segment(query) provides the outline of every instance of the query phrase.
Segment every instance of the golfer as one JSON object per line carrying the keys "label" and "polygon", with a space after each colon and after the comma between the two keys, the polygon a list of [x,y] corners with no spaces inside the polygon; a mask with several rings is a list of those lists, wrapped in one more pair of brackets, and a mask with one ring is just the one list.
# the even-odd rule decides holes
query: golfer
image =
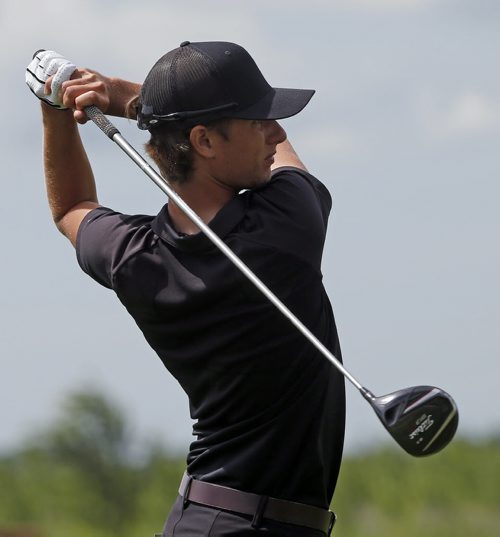
{"label": "golfer", "polygon": [[160,58],[141,85],[78,68],[53,51],[39,51],[28,67],[27,83],[42,101],[45,176],[50,208],[57,227],[74,245],[80,267],[101,285],[113,290],[164,364],[188,395],[195,438],[188,451],[186,472],[162,533],[164,537],[229,536],[329,536],[335,518],[329,509],[338,476],[343,444],[345,401],[343,377],[198,229],[172,201],[166,204],[156,216],[126,215],[99,204],[92,170],[78,132],[78,123],[86,123],[85,106],[96,105],[107,114],[138,119],[138,126],[151,134],[145,148],[173,189],[313,333],[340,360],[341,355],[333,313],[322,283],[321,261],[332,198],[323,184],[306,170],[277,121],[301,112],[315,91],[270,87],[248,52],[236,44],[224,42],[185,43]]}

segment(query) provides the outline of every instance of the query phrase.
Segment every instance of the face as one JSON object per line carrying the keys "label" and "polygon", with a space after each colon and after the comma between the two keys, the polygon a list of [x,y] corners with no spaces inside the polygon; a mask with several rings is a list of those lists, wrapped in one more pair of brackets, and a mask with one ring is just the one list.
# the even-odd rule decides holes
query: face
{"label": "face", "polygon": [[212,162],[211,173],[215,180],[238,191],[244,189],[254,188],[269,181],[271,176],[271,170],[277,145],[286,139],[286,134],[282,127],[274,120],[248,120],[234,119],[229,122],[226,137],[219,135],[215,140],[215,157]]}

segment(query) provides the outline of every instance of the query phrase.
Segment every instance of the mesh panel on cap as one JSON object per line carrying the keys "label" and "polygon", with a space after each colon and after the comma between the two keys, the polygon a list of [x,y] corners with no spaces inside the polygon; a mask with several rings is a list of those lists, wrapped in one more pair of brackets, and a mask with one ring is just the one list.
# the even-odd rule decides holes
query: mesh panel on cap
{"label": "mesh panel on cap", "polygon": [[152,107],[155,114],[159,114],[168,113],[168,110],[174,110],[178,104],[172,91],[173,83],[173,72],[172,68],[178,51],[174,50],[166,54],[157,61],[146,78],[143,86],[141,100],[145,106]]}
{"label": "mesh panel on cap", "polygon": [[155,114],[162,115],[174,112],[207,108],[227,103],[230,99],[220,82],[220,78],[216,65],[211,59],[192,47],[184,46],[168,53],[157,62],[146,79],[143,88],[142,101],[144,105],[152,106]]}
{"label": "mesh panel on cap", "polygon": [[189,46],[181,48],[182,59],[176,67],[176,76],[177,90],[181,103],[181,110],[194,110],[207,108],[225,104],[231,100],[221,82],[219,73],[216,64],[207,56],[193,47]]}

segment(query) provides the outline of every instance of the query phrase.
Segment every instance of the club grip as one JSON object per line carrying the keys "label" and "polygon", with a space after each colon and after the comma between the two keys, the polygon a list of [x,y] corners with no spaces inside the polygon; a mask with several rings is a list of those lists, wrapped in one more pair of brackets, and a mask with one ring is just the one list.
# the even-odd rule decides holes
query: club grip
{"label": "club grip", "polygon": [[119,134],[119,130],[115,127],[101,111],[97,106],[93,105],[84,108],[85,112],[88,118],[92,120],[111,140],[115,134]]}

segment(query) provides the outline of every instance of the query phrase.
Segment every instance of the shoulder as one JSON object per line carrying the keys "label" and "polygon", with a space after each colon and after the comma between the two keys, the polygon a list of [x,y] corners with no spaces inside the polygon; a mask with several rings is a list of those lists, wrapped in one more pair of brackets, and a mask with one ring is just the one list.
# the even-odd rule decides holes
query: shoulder
{"label": "shoulder", "polygon": [[91,211],[84,217],[79,228],[76,243],[76,251],[78,261],[83,270],[106,287],[112,287],[114,274],[122,264],[139,252],[150,246],[154,239],[154,234],[150,226],[155,217],[147,215],[129,215],[118,212],[106,207],[101,206]]}
{"label": "shoulder", "polygon": [[283,212],[290,215],[300,212],[304,217],[318,215],[326,222],[332,206],[332,198],[326,186],[317,178],[305,170],[300,168],[287,166],[275,169],[269,183],[253,191],[256,197],[275,211]]}
{"label": "shoulder", "polygon": [[326,186],[317,178],[306,170],[300,168],[288,166],[273,169],[271,184],[279,184],[286,183],[294,185],[299,190],[311,190],[316,194],[326,198],[331,199],[331,196]]}
{"label": "shoulder", "polygon": [[78,231],[77,240],[77,250],[82,248],[84,245],[97,244],[101,242],[105,242],[108,249],[121,244],[140,241],[141,238],[151,230],[151,223],[155,217],[148,215],[129,215],[118,212],[106,207],[101,206],[88,213],[82,221]]}
{"label": "shoulder", "polygon": [[245,218],[239,229],[244,229],[246,233],[245,238],[255,244],[267,246],[276,252],[282,252],[299,259],[319,270],[331,205],[331,198],[327,190],[321,182],[303,169],[292,167],[277,168],[270,182],[260,187],[244,193],[246,204]]}

